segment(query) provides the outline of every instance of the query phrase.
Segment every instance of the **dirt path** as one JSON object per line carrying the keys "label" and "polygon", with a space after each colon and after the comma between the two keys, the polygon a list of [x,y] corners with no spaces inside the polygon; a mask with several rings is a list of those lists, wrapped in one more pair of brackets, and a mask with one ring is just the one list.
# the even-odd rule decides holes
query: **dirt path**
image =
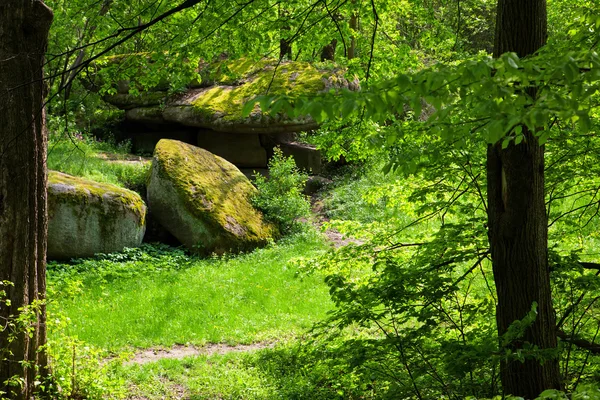
{"label": "dirt path", "polygon": [[[365,242],[355,238],[350,238],[345,236],[334,228],[329,228],[323,232],[328,240],[335,248],[339,248],[351,244],[359,245]],[[329,222],[329,218],[325,214],[323,201],[314,196],[311,199],[311,207],[313,212],[314,220],[313,224],[319,229],[322,229],[324,223]]]}
{"label": "dirt path", "polygon": [[138,164],[142,165],[151,163],[152,159],[151,157],[147,157],[139,156],[131,154],[116,154],[104,152],[99,152],[96,157],[100,159],[104,160],[110,163],[129,164]]}
{"label": "dirt path", "polygon": [[158,361],[162,359],[182,359],[186,357],[204,355],[210,356],[226,354],[234,352],[248,352],[255,351],[267,348],[273,348],[276,342],[258,342],[247,345],[235,345],[233,346],[225,344],[208,344],[202,347],[177,345],[167,349],[163,348],[153,348],[141,350],[135,353],[132,359],[125,363],[125,365],[141,365]]}

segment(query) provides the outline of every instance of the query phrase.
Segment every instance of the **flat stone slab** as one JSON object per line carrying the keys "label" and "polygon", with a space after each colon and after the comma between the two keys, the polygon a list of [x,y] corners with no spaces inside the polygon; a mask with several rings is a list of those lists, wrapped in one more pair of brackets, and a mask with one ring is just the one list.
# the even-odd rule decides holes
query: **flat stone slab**
{"label": "flat stone slab", "polygon": [[[245,103],[260,95],[314,96],[319,93],[340,89],[359,90],[358,79],[347,79],[344,69],[321,70],[309,63],[289,61],[280,62],[274,59],[251,60],[246,58],[238,60],[225,60],[198,67],[203,82],[191,84],[183,94],[170,96],[164,91],[151,90],[135,95],[120,93],[104,96],[104,100],[126,111],[126,118],[132,121],[147,123],[172,123],[224,132],[274,134],[315,130],[319,125],[309,116],[300,116],[294,119],[283,113],[271,114],[263,113],[257,104],[248,117],[242,116],[242,109]],[[129,83],[127,87],[136,87],[135,83]]]}
{"label": "flat stone slab", "polygon": [[291,142],[289,143],[281,143],[279,146],[284,156],[293,158],[296,163],[297,167],[311,174],[319,174],[322,169],[322,160],[320,151],[313,146],[308,144],[296,142]]}

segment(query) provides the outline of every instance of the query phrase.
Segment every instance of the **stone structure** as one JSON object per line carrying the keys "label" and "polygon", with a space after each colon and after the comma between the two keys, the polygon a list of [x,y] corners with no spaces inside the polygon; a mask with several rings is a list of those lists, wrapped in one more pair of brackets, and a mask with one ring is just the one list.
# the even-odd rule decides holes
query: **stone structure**
{"label": "stone structure", "polygon": [[[321,168],[321,155],[314,147],[294,142],[294,133],[313,130],[319,126],[309,115],[292,118],[283,113],[271,115],[262,112],[257,104],[247,117],[242,115],[243,104],[257,96],[265,94],[276,95],[309,96],[334,89],[359,90],[358,80],[347,80],[342,69],[332,70],[320,70],[308,63],[264,59],[258,60],[242,59],[237,60],[225,60],[198,67],[202,82],[191,82],[186,91],[176,95],[169,95],[164,82],[149,90],[141,91],[139,95],[130,94],[131,88],[140,90],[135,81],[122,81],[116,87],[116,94],[103,96],[106,101],[124,110],[129,126],[129,134],[135,151],[151,153],[158,142],[162,138],[174,139],[199,146],[224,158],[241,168],[265,168],[275,146],[281,146],[284,153],[294,157],[299,167],[317,174]],[[128,59],[126,55],[113,58],[120,66]],[[112,63],[104,61],[104,69]]]}

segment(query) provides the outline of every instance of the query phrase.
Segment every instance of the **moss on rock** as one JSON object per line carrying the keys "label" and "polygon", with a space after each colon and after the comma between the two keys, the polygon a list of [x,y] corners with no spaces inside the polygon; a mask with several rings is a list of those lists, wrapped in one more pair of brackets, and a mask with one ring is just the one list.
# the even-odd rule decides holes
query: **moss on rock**
{"label": "moss on rock", "polygon": [[192,251],[205,254],[248,250],[265,244],[277,234],[275,227],[264,220],[262,214],[251,206],[250,199],[256,190],[249,181],[236,167],[225,160],[205,150],[179,141],[162,139],[155,148],[150,181],[148,185],[148,202],[153,214],[160,223]]}
{"label": "moss on rock", "polygon": [[[189,104],[198,115],[214,120],[215,115],[223,123],[244,121],[241,113],[244,103],[257,96],[266,94],[275,95],[303,96],[312,95],[325,91],[337,86],[342,87],[348,87],[348,82],[344,77],[343,70],[323,71],[306,62],[283,62],[278,65],[277,60],[264,59],[259,61],[252,61],[245,59],[233,61],[225,61],[213,66],[218,72],[215,78],[215,86],[206,89],[193,99]],[[252,116],[247,118],[248,122],[255,121],[260,124],[265,123],[281,122],[276,117],[257,119]],[[255,116],[260,113],[257,106],[254,112]],[[228,71],[232,73],[225,73],[220,71]]]}
{"label": "moss on rock", "polygon": [[[151,117],[156,120],[162,117],[165,121],[178,123],[184,125],[212,129],[218,131],[245,133],[272,133],[305,131],[317,128],[318,124],[308,116],[291,118],[283,114],[271,115],[262,113],[258,105],[247,118],[242,116],[243,104],[259,95],[311,96],[331,89],[342,88],[358,90],[358,81],[345,78],[345,69],[321,69],[307,62],[285,61],[264,58],[259,60],[243,58],[235,60],[224,60],[202,65],[198,70],[202,82],[190,82],[187,89],[184,93],[166,98],[161,98],[167,92],[143,92],[138,95],[119,95],[105,96],[105,100],[123,109],[134,109],[127,113],[127,118],[138,122],[148,122],[147,113],[141,112],[147,107],[152,107]],[[155,112],[160,109],[161,117]],[[163,105],[159,108],[155,107],[158,103]]]}
{"label": "moss on rock", "polygon": [[48,186],[48,204],[49,216],[48,239],[48,257],[52,259],[66,259],[91,256],[97,253],[106,253],[120,251],[125,247],[135,247],[141,244],[145,230],[146,206],[138,193],[109,184],[100,183],[50,170]]}

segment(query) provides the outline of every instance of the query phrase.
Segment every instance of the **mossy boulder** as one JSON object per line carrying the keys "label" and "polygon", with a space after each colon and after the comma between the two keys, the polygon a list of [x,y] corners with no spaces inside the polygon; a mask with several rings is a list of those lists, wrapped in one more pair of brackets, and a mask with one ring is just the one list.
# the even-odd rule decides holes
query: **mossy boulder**
{"label": "mossy boulder", "polygon": [[250,182],[233,164],[203,149],[175,140],[162,139],[156,146],[152,163],[151,174],[147,189],[148,204],[155,218],[173,235],[191,251],[202,254],[233,252],[249,250],[265,244],[277,234],[275,227],[265,221],[261,213],[252,207],[250,199],[257,191]]}
{"label": "mossy boulder", "polygon": [[122,110],[138,109],[141,108],[143,109],[150,108],[150,113],[154,112],[154,109],[161,105],[166,100],[167,96],[166,92],[162,92],[144,92],[140,94],[130,94],[118,93],[110,95],[105,95],[103,98],[108,102]]}
{"label": "mossy boulder", "polygon": [[112,185],[100,183],[50,170],[48,186],[48,208],[49,212],[48,233],[48,259],[62,260],[92,256],[97,253],[109,253],[119,251],[126,247],[138,247],[141,243],[145,232],[146,206],[138,193]]}
{"label": "mossy boulder", "polygon": [[273,95],[310,96],[333,89],[343,89],[358,90],[359,86],[357,79],[347,79],[345,69],[335,68],[319,68],[307,62],[286,61],[282,62],[275,59],[266,59],[256,60],[243,58],[236,60],[224,60],[199,66],[198,73],[201,77],[201,82],[190,82],[187,89],[182,93],[167,97],[166,92],[148,91],[131,95],[118,93],[105,96],[105,100],[122,109],[129,110],[126,117],[132,121],[146,123],[150,120],[208,129],[224,132],[271,134],[313,130],[319,126],[310,116],[288,117],[284,112],[273,115],[262,112],[257,105],[247,118],[242,115],[243,104],[259,95],[269,94]]}

